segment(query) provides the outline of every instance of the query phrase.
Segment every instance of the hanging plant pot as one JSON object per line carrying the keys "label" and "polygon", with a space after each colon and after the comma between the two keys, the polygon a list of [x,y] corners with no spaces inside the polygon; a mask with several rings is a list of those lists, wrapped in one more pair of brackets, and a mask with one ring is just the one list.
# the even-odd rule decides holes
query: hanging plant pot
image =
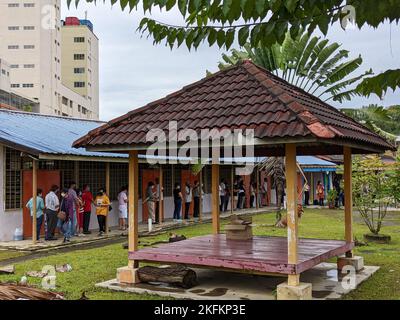
{"label": "hanging plant pot", "polygon": [[367,233],[369,234],[364,234],[364,240],[368,242],[380,243],[385,244],[389,243],[391,240],[391,235],[377,234]]}

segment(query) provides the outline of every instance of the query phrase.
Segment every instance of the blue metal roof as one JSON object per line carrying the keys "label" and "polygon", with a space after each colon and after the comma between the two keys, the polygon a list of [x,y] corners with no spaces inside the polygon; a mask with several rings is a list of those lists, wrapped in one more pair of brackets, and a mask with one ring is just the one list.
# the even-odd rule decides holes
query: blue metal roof
{"label": "blue metal roof", "polygon": [[37,114],[38,113],[23,112],[4,110],[0,110],[0,142],[35,154],[44,154],[65,155],[82,156],[105,157],[127,157],[127,155],[123,154],[96,152],[87,151],[83,148],[72,148],[72,142],[84,135],[89,131],[103,124],[104,122],[87,120]]}
{"label": "blue metal roof", "polygon": [[319,158],[312,156],[297,156],[297,161],[300,165],[309,166],[314,166],[318,167],[319,166],[336,166],[336,164],[328,161],[323,160]]}

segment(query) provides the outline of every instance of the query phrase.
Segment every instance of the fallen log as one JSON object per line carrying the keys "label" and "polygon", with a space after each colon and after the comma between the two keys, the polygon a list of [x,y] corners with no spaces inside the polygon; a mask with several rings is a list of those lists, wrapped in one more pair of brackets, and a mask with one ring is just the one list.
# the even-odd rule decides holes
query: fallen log
{"label": "fallen log", "polygon": [[197,275],[193,270],[181,265],[176,266],[160,267],[149,266],[145,266],[138,269],[138,274],[140,281],[145,283],[154,282],[158,282],[165,283],[184,288],[186,289],[191,288],[197,284]]}
{"label": "fallen log", "polygon": [[10,265],[6,266],[0,267],[0,274],[14,274],[15,270],[14,265]]}

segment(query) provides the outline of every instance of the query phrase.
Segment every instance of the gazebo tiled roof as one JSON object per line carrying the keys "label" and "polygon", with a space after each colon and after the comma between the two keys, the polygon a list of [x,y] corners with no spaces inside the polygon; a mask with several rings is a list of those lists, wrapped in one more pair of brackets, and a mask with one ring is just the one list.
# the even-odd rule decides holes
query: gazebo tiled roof
{"label": "gazebo tiled roof", "polygon": [[[159,128],[167,131],[169,122],[178,121],[178,129],[189,128],[198,131],[206,128],[217,129],[254,128],[256,137],[267,144],[279,144],[289,140],[303,143],[304,147],[299,149],[302,154],[322,154],[337,153],[342,144],[353,145],[355,152],[379,152],[395,148],[382,137],[374,133],[333,107],[301,89],[283,80],[249,61],[245,61],[234,66],[207,77],[161,99],[123,115],[92,131],[75,142],[73,146],[109,150],[119,146],[137,146],[146,144],[146,134],[152,128]],[[317,142],[319,146],[326,144],[326,150],[313,150],[308,153],[306,145],[311,147]]]}

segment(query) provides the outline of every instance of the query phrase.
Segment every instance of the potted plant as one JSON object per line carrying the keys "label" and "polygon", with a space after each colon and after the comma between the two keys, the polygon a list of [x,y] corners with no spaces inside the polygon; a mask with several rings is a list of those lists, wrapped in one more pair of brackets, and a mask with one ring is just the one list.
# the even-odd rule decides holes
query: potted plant
{"label": "potted plant", "polygon": [[327,196],[328,206],[329,204],[329,209],[335,209],[335,203],[338,196],[337,190],[335,189],[330,189],[328,192]]}

